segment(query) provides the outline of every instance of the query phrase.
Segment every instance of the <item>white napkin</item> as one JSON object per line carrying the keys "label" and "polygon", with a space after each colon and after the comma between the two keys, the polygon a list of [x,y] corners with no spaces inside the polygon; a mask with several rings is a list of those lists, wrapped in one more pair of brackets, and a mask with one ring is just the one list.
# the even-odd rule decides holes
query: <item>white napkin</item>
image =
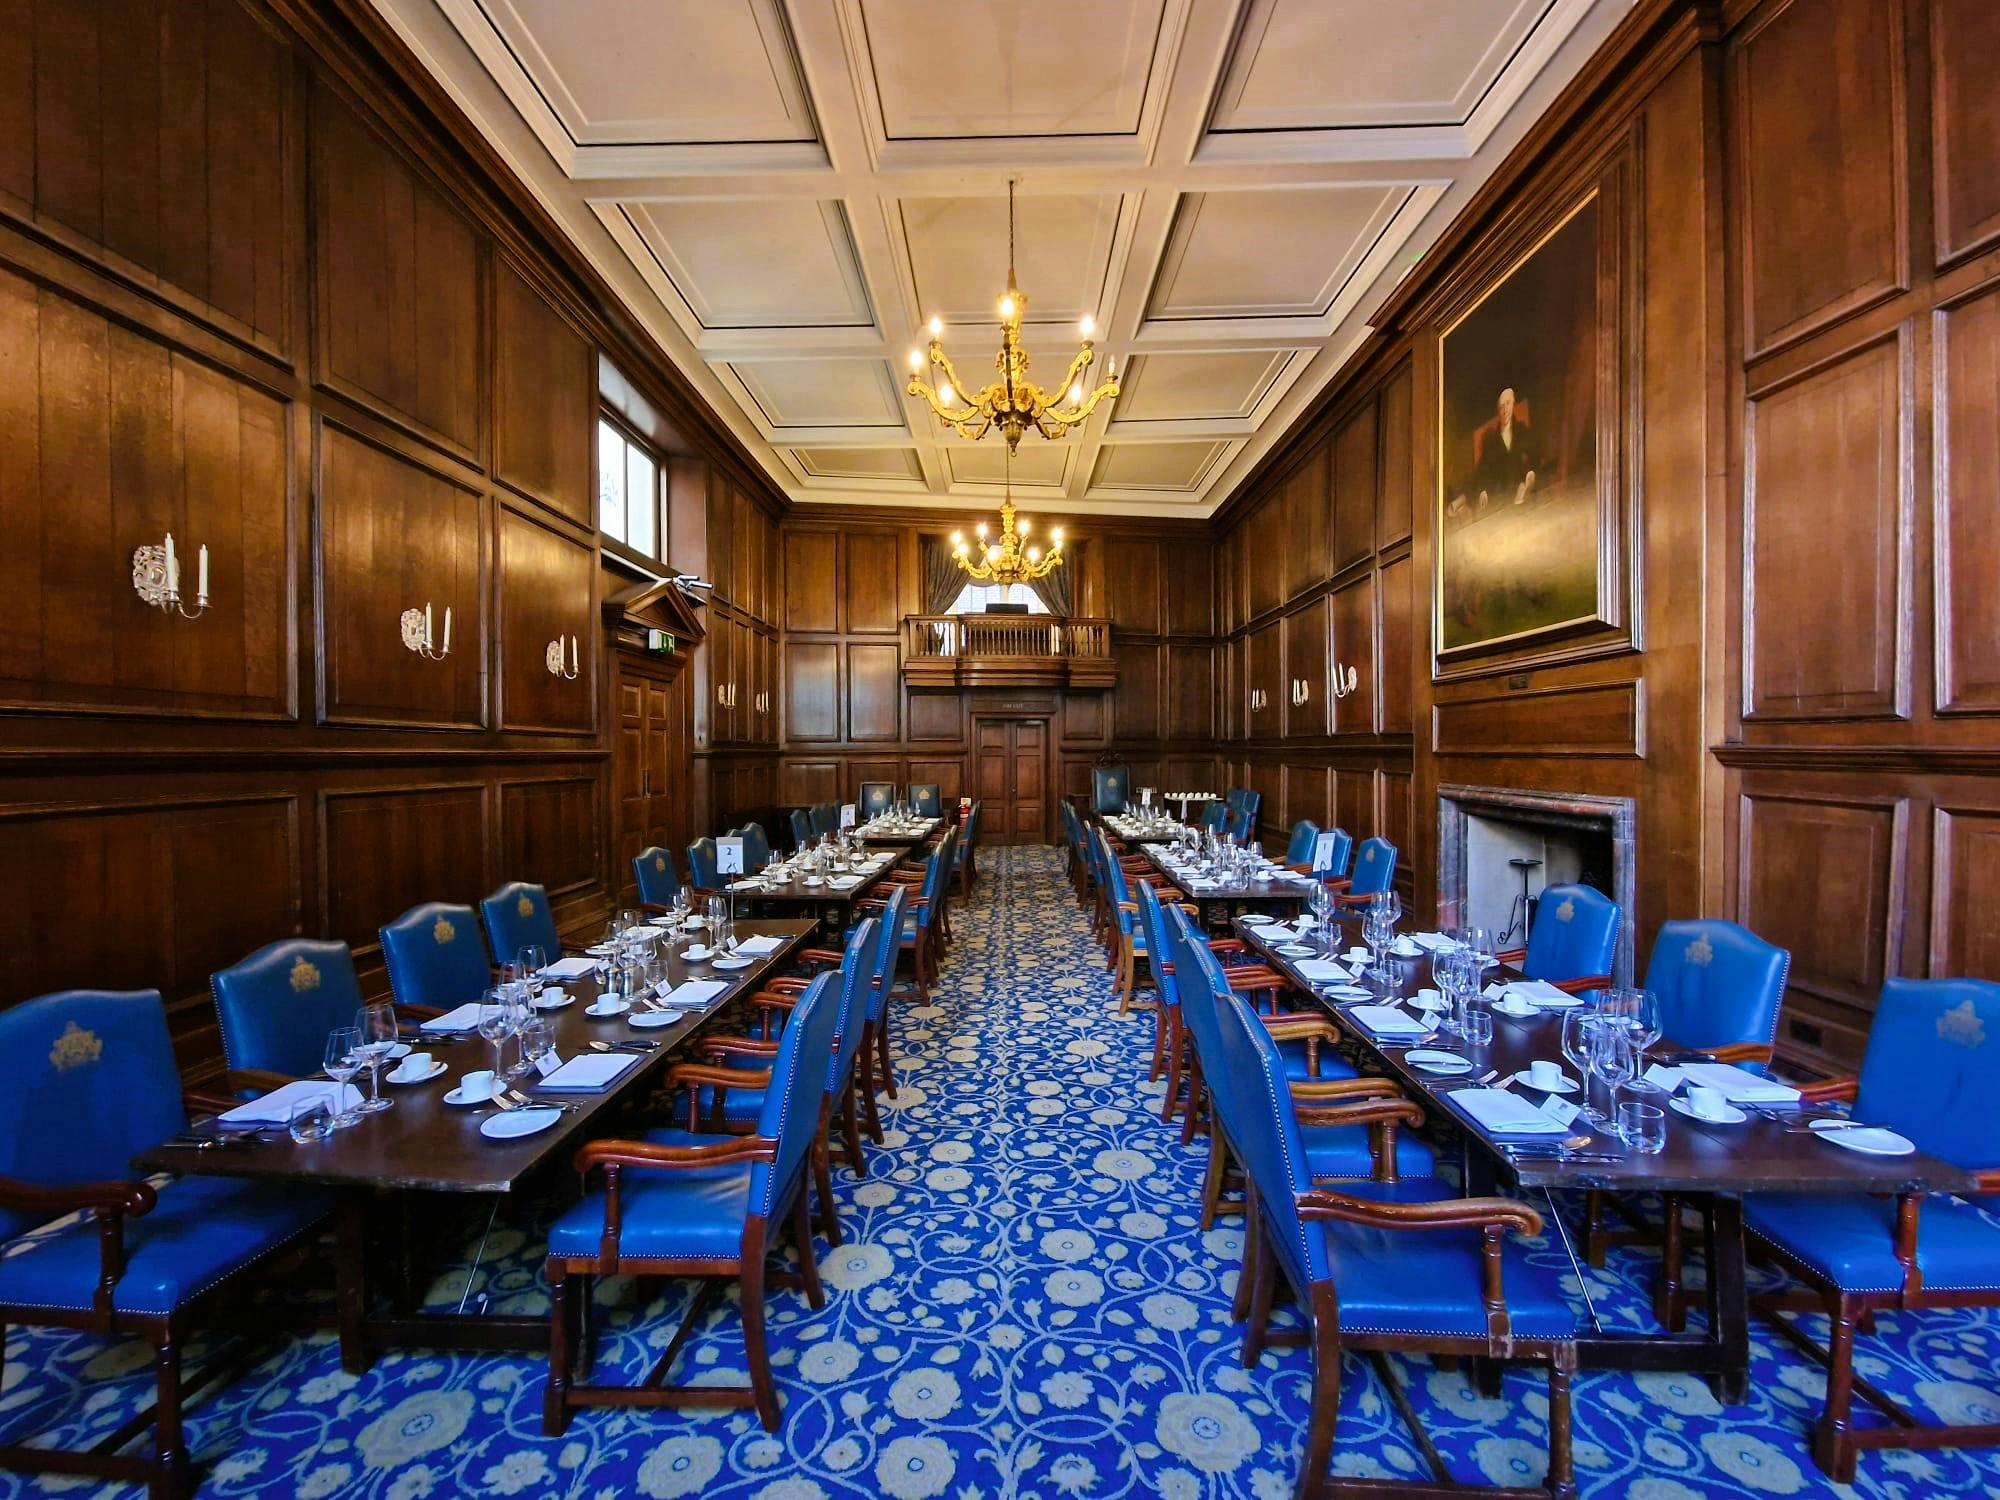
{"label": "white napkin", "polygon": [[659,998],[668,1003],[689,1007],[702,1006],[731,987],[731,981],[690,979],[661,993]]}
{"label": "white napkin", "polygon": [[572,956],[560,960],[545,967],[541,972],[541,977],[558,980],[582,977],[593,973],[599,966],[596,959]]}
{"label": "white napkin", "polygon": [[336,1084],[330,1081],[306,1079],[290,1082],[254,1100],[231,1109],[217,1117],[221,1123],[229,1125],[285,1124],[290,1120],[293,1109],[300,1104],[319,1099],[327,1099],[336,1113],[353,1109],[361,1103],[361,1092],[350,1084]]}
{"label": "white napkin", "polygon": [[467,1002],[440,1016],[422,1022],[419,1029],[423,1031],[447,1032],[472,1030],[477,1024],[481,1009],[480,1002]]}
{"label": "white napkin", "polygon": [[1336,962],[1322,958],[1299,959],[1294,966],[1301,977],[1313,983],[1335,983],[1342,982],[1349,978],[1348,971]]}
{"label": "white napkin", "polygon": [[1504,987],[1505,995],[1522,999],[1540,1007],[1552,1009],[1574,1008],[1584,1003],[1580,997],[1566,993],[1550,983],[1540,980],[1513,981]]}
{"label": "white napkin", "polygon": [[1514,1134],[1564,1134],[1568,1127],[1509,1091],[1489,1088],[1456,1089],[1448,1096],[1451,1102],[1484,1128],[1495,1133]]}
{"label": "white napkin", "polygon": [[587,1053],[571,1059],[539,1081],[538,1088],[554,1090],[596,1090],[604,1088],[624,1071],[642,1060],[642,1055],[634,1053]]}
{"label": "white napkin", "polygon": [[759,935],[742,940],[737,946],[737,950],[740,954],[748,956],[765,956],[779,951],[784,945],[786,940],[781,937],[770,935]]}
{"label": "white napkin", "polygon": [[1451,940],[1441,933],[1435,932],[1413,932],[1408,934],[1409,938],[1427,951],[1435,951],[1449,944]]}
{"label": "white napkin", "polygon": [[726,889],[733,891],[744,890],[762,890],[765,884],[763,880],[754,878],[745,878],[730,882]]}
{"label": "white napkin", "polygon": [[1755,1103],[1795,1103],[1801,1097],[1797,1089],[1726,1064],[1693,1062],[1678,1064],[1683,1081],[1690,1085],[1703,1085],[1716,1087],[1730,1104]]}
{"label": "white napkin", "polygon": [[855,875],[839,875],[831,877],[830,885],[837,890],[849,890],[860,884],[863,877]]}
{"label": "white napkin", "polygon": [[1357,1006],[1348,1011],[1347,1015],[1372,1034],[1379,1036],[1425,1036],[1433,1029],[1429,1024],[1410,1015],[1399,1007],[1391,1005]]}

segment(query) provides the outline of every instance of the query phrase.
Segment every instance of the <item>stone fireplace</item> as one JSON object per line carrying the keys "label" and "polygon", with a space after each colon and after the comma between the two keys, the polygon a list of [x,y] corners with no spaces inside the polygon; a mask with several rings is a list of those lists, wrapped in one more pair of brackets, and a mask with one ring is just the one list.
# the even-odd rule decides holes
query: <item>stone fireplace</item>
{"label": "stone fireplace", "polygon": [[1499,931],[1515,926],[1507,947],[1524,945],[1527,915],[1545,884],[1584,883],[1603,891],[1619,904],[1623,916],[1613,976],[1620,985],[1633,982],[1634,806],[1633,799],[1445,783],[1439,787],[1438,838],[1438,919],[1441,926],[1482,926]]}

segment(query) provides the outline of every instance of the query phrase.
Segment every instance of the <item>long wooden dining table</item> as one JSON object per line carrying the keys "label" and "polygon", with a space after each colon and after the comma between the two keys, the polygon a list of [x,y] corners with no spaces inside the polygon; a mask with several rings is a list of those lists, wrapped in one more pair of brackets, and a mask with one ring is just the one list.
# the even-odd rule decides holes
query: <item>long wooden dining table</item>
{"label": "long wooden dining table", "polygon": [[446,1065],[440,1075],[416,1085],[381,1085],[394,1104],[316,1142],[297,1144],[282,1126],[253,1134],[220,1127],[212,1117],[194,1122],[192,1133],[217,1137],[218,1145],[161,1145],[138,1159],[141,1170],[247,1178],[331,1188],[335,1196],[337,1321],[344,1369],[365,1371],[377,1350],[407,1347],[538,1350],[547,1347],[546,1318],[425,1312],[408,1305],[378,1308],[370,1286],[368,1265],[373,1215],[396,1194],[507,1195],[569,1159],[577,1140],[604,1132],[623,1104],[652,1084],[675,1050],[784,965],[817,929],[811,920],[738,922],[736,938],[775,937],[780,946],[741,969],[723,971],[683,956],[689,940],[661,940],[667,980],[728,980],[730,988],[667,1025],[642,1030],[629,1025],[630,1012],[606,1019],[585,1014],[602,989],[597,976],[559,981],[573,1003],[537,1013],[553,1023],[555,1050],[564,1060],[590,1054],[592,1042],[638,1047],[637,1059],[599,1092],[543,1092],[525,1078],[515,1085],[534,1101],[564,1108],[556,1123],[534,1134],[499,1140],[481,1135],[481,1125],[502,1112],[497,1105],[448,1105],[443,1097],[469,1071],[492,1067],[492,1045],[476,1033],[425,1032],[406,1024],[402,1040]]}
{"label": "long wooden dining table", "polygon": [[[1334,943],[1276,938],[1274,925],[1235,922],[1237,933],[1262,960],[1329,1012],[1342,1032],[1379,1069],[1458,1128],[1465,1193],[1477,1197],[1508,1181],[1524,1192],[1594,1189],[1623,1196],[1670,1192],[1707,1209],[1706,1327],[1694,1332],[1606,1330],[1591,1307],[1592,1332],[1578,1340],[1581,1367],[1694,1372],[1712,1377],[1725,1400],[1743,1400],[1747,1382],[1749,1300],[1742,1201],[1750,1193],[1843,1192],[1861,1193],[1964,1192],[1974,1188],[1971,1172],[1923,1153],[1892,1157],[1850,1152],[1753,1109],[1740,1124],[1703,1123],[1669,1110],[1665,1148],[1654,1155],[1630,1149],[1615,1135],[1577,1120],[1571,1130],[1591,1136],[1584,1161],[1564,1152],[1511,1154],[1505,1146],[1546,1137],[1495,1135],[1453,1102],[1453,1095],[1491,1072],[1495,1083],[1519,1076],[1536,1060],[1555,1061],[1568,1075],[1575,1071],[1561,1050],[1561,1010],[1516,1019],[1494,1009],[1493,1041],[1477,1048],[1450,1034],[1421,1039],[1377,1038],[1348,1014],[1355,1006],[1410,996],[1434,983],[1429,954],[1390,955],[1395,981],[1356,976],[1350,983],[1370,991],[1370,1001],[1335,999],[1326,993],[1335,984],[1303,976],[1300,963],[1342,956],[1354,914],[1340,913]],[[1471,1074],[1444,1077],[1409,1064],[1406,1054],[1416,1047],[1447,1049],[1471,1061]],[[1486,976],[1489,984],[1526,978],[1504,964]],[[1671,1039],[1662,1039],[1652,1053],[1660,1061],[1682,1054]],[[1512,1089],[1531,1104],[1549,1097],[1522,1081]],[[1309,954],[1282,952],[1303,945]]]}
{"label": "long wooden dining table", "polygon": [[1164,858],[1164,845],[1145,844],[1142,850],[1160,874],[1179,891],[1186,902],[1196,905],[1204,931],[1209,927],[1219,906],[1226,913],[1241,907],[1272,914],[1294,914],[1304,904],[1312,889],[1311,881],[1296,882],[1276,877],[1235,880],[1223,885],[1211,885]]}

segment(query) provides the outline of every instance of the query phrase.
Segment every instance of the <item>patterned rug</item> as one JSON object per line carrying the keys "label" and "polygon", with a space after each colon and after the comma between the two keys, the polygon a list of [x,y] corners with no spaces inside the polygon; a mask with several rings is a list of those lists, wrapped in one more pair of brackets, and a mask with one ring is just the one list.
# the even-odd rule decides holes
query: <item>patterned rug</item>
{"label": "patterned rug", "polygon": [[[899,1500],[1098,1500],[1102,1497],[1282,1499],[1293,1491],[1309,1380],[1303,1350],[1276,1350],[1245,1372],[1229,1310],[1242,1239],[1234,1221],[1203,1234],[1196,1210],[1201,1158],[1157,1120],[1159,1087],[1145,1084],[1151,1017],[1116,1018],[1110,980],[1051,850],[994,851],[930,1006],[897,1005],[892,1026],[900,1087],[865,1181],[836,1172],[846,1244],[816,1247],[830,1300],[814,1315],[798,1293],[772,1292],[768,1303],[785,1426],[767,1435],[749,1413],[586,1411],[561,1440],[542,1437],[540,1360],[413,1351],[384,1357],[363,1377],[342,1374],[330,1336],[287,1343],[193,1406],[189,1428],[206,1495],[287,1497],[508,1495],[793,1500],[886,1496]],[[1822,1374],[1757,1324],[1749,1402],[1725,1411],[1694,1378],[1587,1375],[1577,1383],[1576,1460],[1585,1495],[1651,1500],[1704,1496],[2000,1494],[2000,1451],[1866,1454],[1852,1489],[1831,1486],[1809,1460],[1804,1436],[1822,1390]],[[12,1328],[0,1388],[0,1442],[37,1430],[69,1441],[114,1429],[150,1396],[146,1348]],[[1996,1421],[2000,1320],[1977,1312],[1883,1319],[1859,1366],[1868,1378],[1937,1420]],[[1531,1484],[1545,1468],[1545,1387],[1534,1373],[1510,1373],[1497,1401],[1421,1361],[1398,1362],[1398,1374],[1457,1478]],[[1335,1468],[1345,1475],[1415,1477],[1422,1461],[1384,1390],[1364,1364],[1348,1363]],[[637,1378],[664,1347],[687,1289],[638,1310],[628,1282],[600,1286],[598,1378]],[[498,1312],[545,1308],[536,1225],[500,1220],[470,1290]],[[1654,1261],[1636,1252],[1589,1276],[1600,1316],[1642,1326]],[[740,1320],[725,1302],[692,1352],[700,1380],[741,1379]],[[438,1223],[436,1239],[465,1258],[432,1287],[434,1303],[456,1304],[486,1220]],[[0,1474],[0,1497],[133,1491],[87,1481]],[[1568,1265],[1559,1242],[1540,1251]]]}

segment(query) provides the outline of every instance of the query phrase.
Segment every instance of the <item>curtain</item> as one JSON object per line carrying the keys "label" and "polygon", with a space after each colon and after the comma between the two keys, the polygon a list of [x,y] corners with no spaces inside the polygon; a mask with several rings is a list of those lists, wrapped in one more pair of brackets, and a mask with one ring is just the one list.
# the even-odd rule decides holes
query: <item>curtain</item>
{"label": "curtain", "polygon": [[925,535],[919,538],[920,578],[923,602],[922,612],[927,615],[942,615],[948,613],[967,580],[954,558],[945,538]]}
{"label": "curtain", "polygon": [[1074,601],[1071,577],[1073,558],[1042,578],[1030,581],[1029,586],[1051,614],[1058,617],[1067,617],[1073,613]]}

